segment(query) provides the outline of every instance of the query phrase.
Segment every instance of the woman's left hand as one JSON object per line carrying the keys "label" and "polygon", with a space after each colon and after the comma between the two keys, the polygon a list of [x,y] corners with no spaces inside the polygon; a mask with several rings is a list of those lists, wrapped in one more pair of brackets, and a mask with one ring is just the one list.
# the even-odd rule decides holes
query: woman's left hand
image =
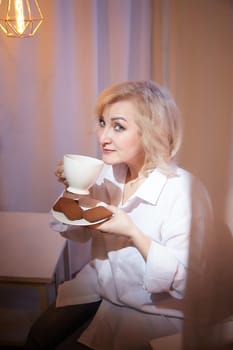
{"label": "woman's left hand", "polygon": [[106,206],[106,208],[113,212],[113,216],[109,219],[106,221],[102,223],[90,226],[90,227],[101,231],[105,233],[108,233],[118,235],[125,236],[132,239],[133,233],[136,227],[129,216],[121,209],[118,208],[114,206],[110,206]]}
{"label": "woman's left hand", "polygon": [[108,209],[113,212],[113,216],[108,220],[102,223],[90,226],[90,228],[99,230],[104,233],[117,235],[124,236],[131,240],[134,245],[140,252],[146,261],[148,254],[152,241],[148,236],[147,236],[134,224],[129,215],[123,211],[123,210],[113,206],[107,206],[107,210]]}

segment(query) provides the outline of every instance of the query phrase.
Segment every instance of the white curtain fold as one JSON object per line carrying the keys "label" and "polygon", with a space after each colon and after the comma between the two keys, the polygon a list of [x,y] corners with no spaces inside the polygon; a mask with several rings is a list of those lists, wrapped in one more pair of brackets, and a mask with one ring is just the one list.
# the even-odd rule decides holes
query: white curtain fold
{"label": "white curtain fold", "polygon": [[0,32],[0,67],[1,81],[0,114],[1,121],[0,146],[1,175],[0,186],[0,210],[48,211],[53,201],[62,189],[61,185],[57,184],[53,173],[57,162],[67,152],[99,156],[98,147],[94,133],[94,108],[97,95],[106,86],[123,80],[149,79],[151,69],[151,0],[145,0],[86,0],[40,0],[40,6],[45,19],[40,29],[34,37],[29,39],[9,39]]}

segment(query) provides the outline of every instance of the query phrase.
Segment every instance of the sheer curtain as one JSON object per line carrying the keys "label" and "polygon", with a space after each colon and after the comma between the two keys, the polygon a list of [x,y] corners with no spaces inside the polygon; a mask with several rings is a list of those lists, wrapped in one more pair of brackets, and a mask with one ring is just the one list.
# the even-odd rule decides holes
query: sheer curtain
{"label": "sheer curtain", "polygon": [[107,85],[128,79],[148,79],[151,75],[151,0],[145,0],[65,0],[40,0],[40,6],[45,19],[35,37],[27,39],[9,39],[0,32],[0,87],[1,91],[0,100],[0,161],[1,167],[0,190],[0,210],[35,211],[48,211],[52,203],[62,188],[55,180],[53,173],[57,162],[67,152],[98,156],[98,147],[94,133],[94,106],[97,95]]}
{"label": "sheer curtain", "polygon": [[[204,232],[197,227],[192,227],[189,264],[189,271],[186,294],[183,350],[220,349],[225,341],[233,341],[233,281],[232,277],[233,255],[233,203],[232,198],[233,174],[232,170],[233,162],[233,55],[233,2],[229,0],[217,1],[219,0],[191,1],[180,0],[169,2],[169,23],[170,27],[168,40],[169,56],[168,63],[169,75],[169,84],[175,96],[182,113],[184,122],[184,141],[180,156],[180,162],[185,168],[190,170],[204,182],[211,196],[215,215],[215,225]],[[194,193],[194,203],[193,210],[199,210]],[[232,321],[228,323],[224,323],[230,316]]]}

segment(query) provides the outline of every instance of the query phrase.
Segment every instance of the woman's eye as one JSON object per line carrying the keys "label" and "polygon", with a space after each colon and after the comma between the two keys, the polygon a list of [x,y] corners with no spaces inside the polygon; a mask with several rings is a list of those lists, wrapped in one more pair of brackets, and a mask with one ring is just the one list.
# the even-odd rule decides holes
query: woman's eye
{"label": "woman's eye", "polygon": [[125,128],[120,124],[116,124],[114,127],[115,130],[119,132],[121,132],[125,130]]}
{"label": "woman's eye", "polygon": [[100,127],[104,127],[105,126],[105,122],[104,119],[100,118],[99,117],[98,123]]}

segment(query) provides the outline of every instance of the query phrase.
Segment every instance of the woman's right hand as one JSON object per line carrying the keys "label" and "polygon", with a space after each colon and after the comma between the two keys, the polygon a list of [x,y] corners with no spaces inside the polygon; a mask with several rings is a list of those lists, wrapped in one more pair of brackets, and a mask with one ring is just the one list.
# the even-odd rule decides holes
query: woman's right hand
{"label": "woman's right hand", "polygon": [[66,186],[68,186],[68,184],[64,174],[64,165],[63,160],[60,160],[57,164],[57,166],[55,172],[56,173],[54,173],[57,178],[58,181],[62,183]]}

